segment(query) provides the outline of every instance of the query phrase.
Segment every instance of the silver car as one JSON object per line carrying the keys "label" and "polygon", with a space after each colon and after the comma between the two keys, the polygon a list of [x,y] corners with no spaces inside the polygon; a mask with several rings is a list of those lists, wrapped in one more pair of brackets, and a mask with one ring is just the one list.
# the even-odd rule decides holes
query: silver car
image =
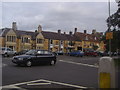
{"label": "silver car", "polygon": [[0,54],[6,57],[8,56],[12,56],[16,55],[17,52],[13,50],[10,48],[5,47],[1,47],[0,50]]}

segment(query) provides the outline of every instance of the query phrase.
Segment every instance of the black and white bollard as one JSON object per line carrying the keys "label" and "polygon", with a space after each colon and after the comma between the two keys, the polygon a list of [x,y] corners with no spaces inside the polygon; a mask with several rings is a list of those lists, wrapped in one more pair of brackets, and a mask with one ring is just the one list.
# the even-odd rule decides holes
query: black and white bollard
{"label": "black and white bollard", "polygon": [[99,86],[98,84],[99,88],[115,88],[115,65],[113,59],[110,57],[101,57],[99,63],[98,76],[98,82]]}

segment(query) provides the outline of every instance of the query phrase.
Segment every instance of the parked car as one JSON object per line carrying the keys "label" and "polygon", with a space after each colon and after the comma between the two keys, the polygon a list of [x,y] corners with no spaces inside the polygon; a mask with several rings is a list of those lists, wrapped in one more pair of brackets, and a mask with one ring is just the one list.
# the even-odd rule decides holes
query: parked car
{"label": "parked car", "polygon": [[24,49],[26,50],[22,50],[17,53],[17,55],[20,55],[24,54],[30,50]]}
{"label": "parked car", "polygon": [[5,57],[9,56],[13,56],[17,54],[18,53],[10,48],[5,47],[1,47],[0,50],[0,54],[4,56]]}
{"label": "parked car", "polygon": [[98,56],[97,52],[95,51],[86,51],[85,54],[87,56]]}
{"label": "parked car", "polygon": [[99,56],[109,56],[109,54],[108,53],[103,51],[98,51],[100,52],[97,52]]}
{"label": "parked car", "polygon": [[31,66],[37,64],[41,64],[50,63],[48,64],[52,65],[56,64],[56,55],[51,52],[44,50],[29,50],[26,54],[22,55],[16,56],[13,57],[12,62],[18,65],[22,65],[22,64],[27,66]]}
{"label": "parked car", "polygon": [[61,51],[54,52],[58,55],[63,55],[65,53],[62,51]]}
{"label": "parked car", "polygon": [[84,52],[79,50],[77,51],[73,51],[68,54],[71,56],[79,56],[83,57],[84,56]]}

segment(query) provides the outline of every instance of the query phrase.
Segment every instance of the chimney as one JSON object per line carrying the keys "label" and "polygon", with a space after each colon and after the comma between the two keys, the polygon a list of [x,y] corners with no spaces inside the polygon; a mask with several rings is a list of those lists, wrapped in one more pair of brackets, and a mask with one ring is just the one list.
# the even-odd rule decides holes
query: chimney
{"label": "chimney", "polygon": [[17,30],[17,27],[16,22],[13,22],[12,24],[12,28],[13,30]]}
{"label": "chimney", "polygon": [[92,34],[96,34],[96,30],[94,30],[96,29],[92,30]]}
{"label": "chimney", "polygon": [[38,32],[41,33],[42,31],[42,26],[40,24],[38,27]]}
{"label": "chimney", "polygon": [[66,33],[67,32],[64,32],[64,36]]}
{"label": "chimney", "polygon": [[85,35],[87,32],[87,30],[84,30]]}
{"label": "chimney", "polygon": [[58,34],[61,34],[61,30],[58,30]]}
{"label": "chimney", "polygon": [[74,35],[77,31],[77,28],[74,29]]}
{"label": "chimney", "polygon": [[72,31],[70,31],[69,34],[70,35],[72,36]]}

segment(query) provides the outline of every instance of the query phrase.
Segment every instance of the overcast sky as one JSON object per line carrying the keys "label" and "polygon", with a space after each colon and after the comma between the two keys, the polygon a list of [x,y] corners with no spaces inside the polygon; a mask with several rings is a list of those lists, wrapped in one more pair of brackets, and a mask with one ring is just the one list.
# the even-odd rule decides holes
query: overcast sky
{"label": "overcast sky", "polygon": [[[108,29],[107,28],[105,20],[107,19],[108,15],[108,3],[106,2],[55,2],[57,3],[53,2],[3,2],[2,5],[2,27],[11,27],[12,22],[17,22],[17,26],[19,30],[30,30],[32,31],[36,30],[39,24],[42,25],[44,31],[55,31],[55,32],[59,29],[61,29],[63,33],[64,32],[74,31],[74,28],[77,27],[79,32],[83,32],[83,30],[87,30],[88,33],[91,33],[92,29],[95,29],[100,32],[104,32]],[[111,2],[111,14],[115,13],[118,8],[117,5],[117,3],[113,2]]]}

